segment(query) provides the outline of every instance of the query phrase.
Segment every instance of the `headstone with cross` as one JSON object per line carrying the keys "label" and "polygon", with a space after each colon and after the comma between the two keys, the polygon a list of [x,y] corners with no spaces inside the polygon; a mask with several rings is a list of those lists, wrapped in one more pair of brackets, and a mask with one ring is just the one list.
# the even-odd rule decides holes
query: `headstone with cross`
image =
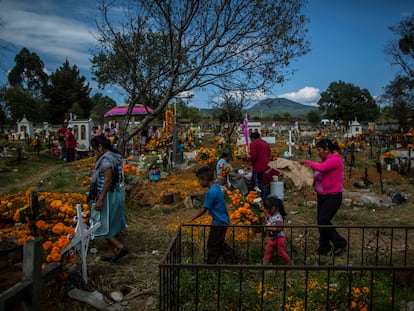
{"label": "headstone with cross", "polygon": [[82,277],[85,284],[87,283],[87,257],[89,242],[90,239],[93,239],[93,234],[100,226],[100,222],[95,223],[91,223],[89,227],[82,221],[82,209],[81,204],[77,204],[76,208],[77,210],[77,216],[75,217],[76,223],[75,231],[75,235],[67,247],[61,251],[61,255],[67,252],[72,250],[76,251],[79,255],[81,260],[82,268]]}

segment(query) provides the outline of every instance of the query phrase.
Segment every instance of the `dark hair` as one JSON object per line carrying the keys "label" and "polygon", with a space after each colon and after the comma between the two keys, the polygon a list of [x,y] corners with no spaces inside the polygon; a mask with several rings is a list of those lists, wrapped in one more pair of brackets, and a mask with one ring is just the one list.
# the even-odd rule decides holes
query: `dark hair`
{"label": "dark hair", "polygon": [[324,149],[328,148],[332,153],[334,151],[336,147],[334,145],[331,140],[327,139],[321,139],[321,140],[317,142],[315,146],[318,148],[322,148]]}
{"label": "dark hair", "polygon": [[270,210],[274,207],[276,207],[278,211],[281,215],[283,217],[285,217],[287,214],[284,208],[283,201],[275,196],[271,195],[270,195],[266,197],[263,202],[264,207],[266,210]]}
{"label": "dark hair", "polygon": [[201,178],[206,180],[209,182],[213,180],[214,180],[214,172],[211,168],[207,166],[204,166],[197,170],[196,175],[197,178]]}
{"label": "dark hair", "polygon": [[250,135],[251,140],[259,139],[260,137],[260,136],[259,132],[252,132]]}
{"label": "dark hair", "polygon": [[231,155],[231,151],[227,149],[223,151],[221,155],[222,159],[224,157],[230,157]]}
{"label": "dark hair", "polygon": [[94,136],[91,141],[91,147],[94,149],[98,148],[99,145],[102,145],[103,149],[111,150],[112,152],[112,148],[110,140],[106,138],[106,137],[102,135],[97,135],[99,136]]}

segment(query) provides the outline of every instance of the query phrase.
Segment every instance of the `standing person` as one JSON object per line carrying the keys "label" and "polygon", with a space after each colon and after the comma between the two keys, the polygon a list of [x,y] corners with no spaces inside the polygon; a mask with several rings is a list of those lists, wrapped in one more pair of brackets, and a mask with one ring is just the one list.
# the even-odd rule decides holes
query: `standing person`
{"label": "standing person", "polygon": [[124,208],[124,194],[121,188],[122,176],[122,156],[112,151],[110,141],[102,135],[96,136],[91,140],[91,147],[98,158],[95,164],[91,183],[91,187],[88,198],[88,203],[92,204],[91,217],[96,221],[100,221],[101,225],[93,235],[98,239],[105,239],[107,242],[108,250],[106,255],[101,257],[101,260],[114,262],[128,253],[128,248],[123,245],[115,236],[121,231],[126,229],[126,216]]}
{"label": "standing person", "polygon": [[262,181],[264,172],[267,170],[271,155],[271,151],[270,146],[265,140],[261,139],[259,132],[252,132],[250,135],[251,142],[250,147],[250,155],[249,160],[252,166],[253,175],[252,178],[252,188],[259,188],[262,199],[266,198],[265,197],[265,193]]}
{"label": "standing person", "polygon": [[75,153],[76,143],[77,145],[76,139],[72,132],[73,128],[73,125],[69,124],[67,127],[66,134],[65,133],[66,151],[66,162],[70,162],[74,161],[75,157]]}
{"label": "standing person", "polygon": [[278,254],[284,261],[286,264],[290,264],[291,260],[289,256],[286,251],[286,239],[285,234],[282,228],[284,218],[286,214],[283,203],[279,198],[273,196],[269,196],[264,199],[263,204],[267,212],[265,220],[266,226],[266,232],[268,233],[269,237],[266,243],[264,255],[263,264],[269,264],[272,254],[274,249],[277,248]]}
{"label": "standing person", "polygon": [[61,151],[61,159],[64,160],[66,159],[66,143],[65,138],[67,127],[67,121],[64,121],[63,125],[58,129],[58,131],[57,136]]}
{"label": "standing person", "polygon": [[208,264],[216,264],[220,256],[225,255],[225,253],[229,251],[230,247],[225,242],[227,227],[230,223],[228,211],[224,199],[223,193],[219,185],[214,180],[214,171],[207,166],[203,166],[195,173],[201,186],[208,189],[206,193],[202,208],[190,219],[186,222],[191,222],[205,214],[207,211],[212,217],[212,221],[207,244],[207,248],[208,252],[206,262]]}
{"label": "standing person", "polygon": [[[342,202],[342,191],[344,176],[344,165],[341,155],[336,151],[337,147],[328,139],[321,139],[316,145],[318,155],[321,159],[321,163],[314,162],[309,160],[304,161],[300,161],[300,163],[308,165],[314,170],[314,188],[317,194],[317,219],[318,225],[332,225],[331,221],[337,212]],[[317,252],[322,255],[327,255],[331,250],[332,245],[334,255],[340,255],[347,245],[347,241],[332,227],[319,228],[319,247]]]}
{"label": "standing person", "polygon": [[[239,189],[242,195],[245,196],[248,194],[248,188],[244,179],[243,175],[239,174],[235,172],[232,166],[229,162],[231,154],[231,150],[226,150],[222,152],[221,156],[216,165],[217,181],[218,184],[224,186],[229,181],[234,188]],[[228,181],[227,179],[228,176]]]}

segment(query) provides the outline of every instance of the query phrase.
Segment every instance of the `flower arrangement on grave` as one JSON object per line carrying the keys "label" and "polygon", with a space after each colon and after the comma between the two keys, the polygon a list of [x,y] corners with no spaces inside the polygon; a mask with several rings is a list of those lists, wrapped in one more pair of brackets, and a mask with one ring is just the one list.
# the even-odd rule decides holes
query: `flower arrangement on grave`
{"label": "flower arrangement on grave", "polygon": [[393,164],[395,160],[396,156],[396,153],[392,151],[386,151],[383,156],[383,159],[386,164]]}
{"label": "flower arrangement on grave", "polygon": [[234,150],[233,153],[234,158],[235,158],[239,159],[244,160],[248,159],[249,155],[249,154],[245,147],[239,147]]}
{"label": "flower arrangement on grave", "polygon": [[[229,210],[231,210],[230,216],[230,220],[231,224],[238,225],[259,225],[263,223],[265,217],[265,213],[260,200],[258,199],[258,195],[256,191],[251,191],[244,197],[238,189],[233,190],[228,190],[226,193],[226,200],[230,201],[229,205]],[[235,231],[235,240],[246,241],[249,235],[253,235],[257,233],[252,230],[247,230],[241,229]]]}
{"label": "flower arrangement on grave", "polygon": [[217,156],[216,149],[210,148],[200,147],[202,148],[199,148],[197,153],[195,157],[195,160],[199,161],[207,165],[210,165],[217,161]]}
{"label": "flower arrangement on grave", "polygon": [[163,162],[162,159],[162,155],[159,153],[153,151],[152,153],[143,155],[137,167],[135,167],[139,169],[142,171],[147,171],[151,169],[155,169],[160,170],[162,167]]}
{"label": "flower arrangement on grave", "polygon": [[[65,259],[66,262],[71,262],[76,259],[76,255],[66,254],[63,259],[60,254],[61,250],[65,248],[69,244],[75,233],[74,228],[76,224],[73,219],[76,214],[76,204],[82,204],[83,212],[83,217],[82,221],[86,222],[90,212],[89,206],[86,203],[86,195],[75,193],[61,193],[39,192],[38,199],[40,206],[40,212],[38,218],[33,220],[36,231],[36,236],[42,236],[43,240],[44,258],[44,266],[48,263]],[[30,193],[36,189],[32,186],[23,194],[16,194],[0,196],[0,209],[1,213],[0,230],[3,234],[3,240],[9,237],[17,239],[18,244],[21,245],[26,241],[34,237],[31,225]]]}
{"label": "flower arrangement on grave", "polygon": [[153,136],[150,140],[144,147],[145,150],[148,151],[158,151],[161,149],[165,149],[171,146],[172,144],[171,140],[167,137],[157,137]]}
{"label": "flower arrangement on grave", "polygon": [[39,148],[41,143],[39,138],[37,137],[35,137],[35,138],[31,140],[30,145],[31,148]]}
{"label": "flower arrangement on grave", "polygon": [[227,177],[230,171],[230,167],[226,165],[221,164],[219,167],[221,171],[220,172],[220,176],[223,177]]}
{"label": "flower arrangement on grave", "polygon": [[271,152],[271,160],[276,160],[280,155],[278,150],[277,149],[273,149],[272,147]]}

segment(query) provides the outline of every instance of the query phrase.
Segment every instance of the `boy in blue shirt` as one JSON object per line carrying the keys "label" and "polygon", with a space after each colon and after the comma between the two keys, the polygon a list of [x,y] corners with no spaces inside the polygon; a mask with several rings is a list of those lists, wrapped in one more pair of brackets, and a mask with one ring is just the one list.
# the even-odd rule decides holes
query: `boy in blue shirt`
{"label": "boy in blue shirt", "polygon": [[189,221],[193,221],[208,212],[212,217],[212,221],[207,244],[207,248],[208,252],[206,262],[208,264],[216,264],[220,256],[225,254],[225,253],[229,247],[225,243],[225,239],[227,227],[230,223],[227,207],[224,200],[224,196],[220,186],[215,182],[214,171],[207,166],[202,167],[195,173],[201,186],[208,189],[205,195],[203,206]]}

